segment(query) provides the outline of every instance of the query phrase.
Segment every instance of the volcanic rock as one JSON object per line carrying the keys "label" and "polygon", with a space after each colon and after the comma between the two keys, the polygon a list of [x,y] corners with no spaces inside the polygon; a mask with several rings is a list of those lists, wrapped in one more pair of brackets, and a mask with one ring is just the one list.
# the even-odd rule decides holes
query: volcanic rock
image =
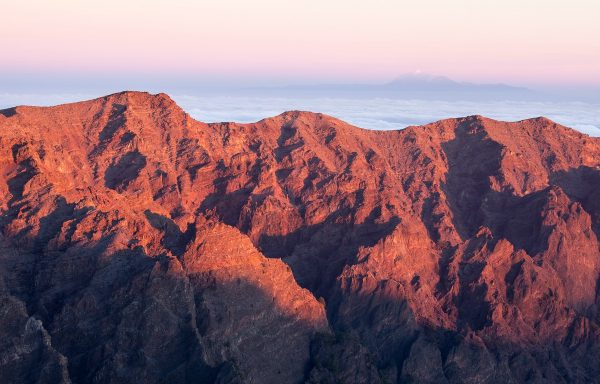
{"label": "volcanic rock", "polygon": [[164,94],[124,92],[89,101],[50,107],[18,107],[0,111],[0,336],[0,381],[19,383],[162,383],[213,382],[217,383],[544,382],[597,382],[600,374],[600,287],[600,141],[543,118],[506,123],[474,115],[395,131],[364,130],[323,114],[293,111],[250,124],[196,122]]}

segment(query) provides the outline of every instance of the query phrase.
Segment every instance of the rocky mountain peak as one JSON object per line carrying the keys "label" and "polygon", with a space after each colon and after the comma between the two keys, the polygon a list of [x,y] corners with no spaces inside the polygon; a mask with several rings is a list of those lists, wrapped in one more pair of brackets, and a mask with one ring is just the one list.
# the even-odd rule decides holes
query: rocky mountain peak
{"label": "rocky mountain peak", "polygon": [[0,316],[0,349],[7,358],[0,362],[0,382],[259,382],[263,383],[372,382],[594,382],[600,373],[596,363],[600,353],[598,281],[600,274],[600,141],[543,118],[506,123],[476,115],[393,131],[365,130],[320,113],[292,111],[254,123],[202,123],[191,118],[165,94],[122,92],[93,100],[53,107],[18,107],[0,111],[0,297],[6,309]]}

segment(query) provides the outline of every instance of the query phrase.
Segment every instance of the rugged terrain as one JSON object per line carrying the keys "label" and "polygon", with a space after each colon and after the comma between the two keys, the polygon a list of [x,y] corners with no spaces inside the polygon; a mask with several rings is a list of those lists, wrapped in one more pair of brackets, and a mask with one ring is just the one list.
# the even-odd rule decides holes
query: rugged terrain
{"label": "rugged terrain", "polygon": [[542,118],[506,123],[474,115],[396,131],[367,131],[322,114],[293,111],[251,124],[224,123],[206,124],[193,120],[165,94],[125,92],[89,101],[52,107],[17,107],[0,112],[0,383],[391,383],[600,382],[600,356],[600,141]]}

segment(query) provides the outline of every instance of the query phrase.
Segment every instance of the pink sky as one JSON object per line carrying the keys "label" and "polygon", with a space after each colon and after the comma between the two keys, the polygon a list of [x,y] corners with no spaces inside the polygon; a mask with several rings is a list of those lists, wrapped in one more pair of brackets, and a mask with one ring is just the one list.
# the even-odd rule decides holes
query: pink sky
{"label": "pink sky", "polygon": [[389,1],[319,0],[288,1],[278,0],[239,1],[144,0],[92,2],[77,0],[33,1],[27,0],[11,1],[1,0],[0,44],[2,51],[0,74],[22,73],[137,74],[236,78],[257,77],[287,82],[316,81],[387,81],[401,74],[418,71],[449,76],[454,79],[481,82],[502,82],[527,85],[600,85],[600,1],[592,0],[504,0]]}

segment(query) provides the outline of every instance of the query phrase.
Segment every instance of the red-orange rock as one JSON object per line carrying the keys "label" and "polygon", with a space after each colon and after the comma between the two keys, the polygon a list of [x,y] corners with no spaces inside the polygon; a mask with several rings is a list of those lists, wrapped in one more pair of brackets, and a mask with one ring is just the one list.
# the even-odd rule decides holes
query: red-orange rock
{"label": "red-orange rock", "polygon": [[447,120],[397,131],[368,131],[325,115],[294,111],[251,124],[203,124],[192,119],[164,94],[125,92],[94,100],[48,108],[21,107],[0,111],[0,226],[2,233],[0,260],[0,297],[4,308],[0,316],[0,381],[13,382],[308,382],[595,382],[600,372],[599,290],[600,264],[600,141],[542,118],[507,123],[476,116]]}

